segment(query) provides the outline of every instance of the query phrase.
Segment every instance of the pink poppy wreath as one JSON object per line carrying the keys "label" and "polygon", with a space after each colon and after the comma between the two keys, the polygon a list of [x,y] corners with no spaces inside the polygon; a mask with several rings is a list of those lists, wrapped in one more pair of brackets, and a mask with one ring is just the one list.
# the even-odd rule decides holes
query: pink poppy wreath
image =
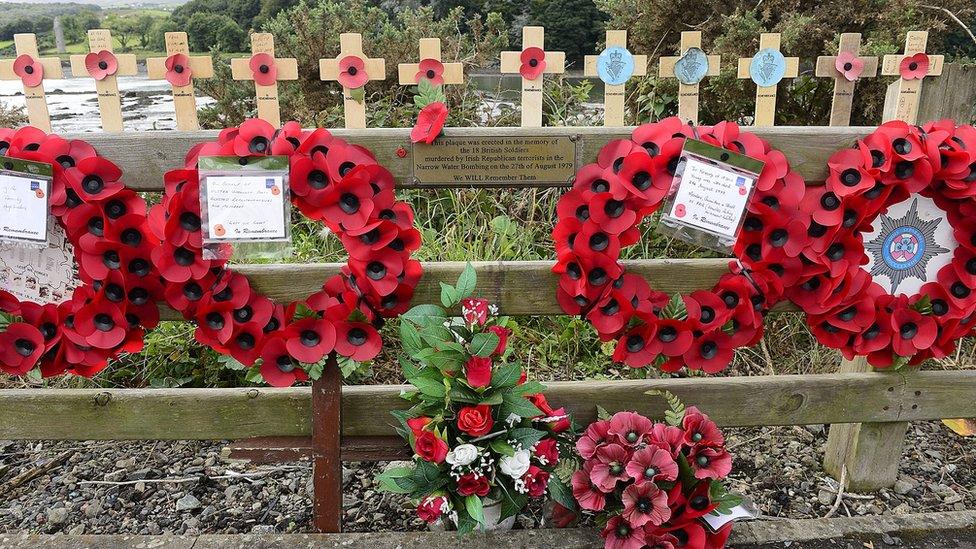
{"label": "pink poppy wreath", "polygon": [[[251,367],[260,360],[260,374],[270,385],[285,386],[320,375],[322,361],[332,352],[356,361],[371,360],[381,351],[381,339],[377,327],[386,319],[406,311],[422,272],[421,264],[410,256],[421,246],[420,232],[413,227],[414,214],[410,204],[395,199],[393,174],[380,165],[370,151],[333,136],[325,129],[304,132],[296,121],[277,129],[263,120],[253,119],[221,132],[217,141],[196,145],[187,155],[184,168],[166,173],[164,201],[151,211],[151,224],[163,242],[151,256],[164,281],[166,302],[196,324],[196,340]],[[210,155],[246,157],[281,154],[290,157],[291,202],[308,218],[322,222],[340,238],[350,257],[341,273],[326,281],[321,291],[300,302],[281,305],[252,289],[248,279],[225,265],[225,260],[203,260],[197,158]]]}
{"label": "pink poppy wreath", "polygon": [[142,350],[144,331],[158,324],[159,314],[156,302],[162,295],[162,288],[152,268],[149,252],[160,244],[148,228],[145,202],[134,192],[124,187],[121,170],[84,141],[65,139],[30,126],[18,130],[0,129],[0,155],[51,164],[54,175],[50,192],[51,211],[65,231],[72,245],[82,284],[75,289],[69,301],[55,304],[41,304],[23,301],[0,289],[0,318],[6,326],[0,333],[0,371],[13,375],[23,375],[38,367],[42,376],[47,377],[68,373],[91,377],[105,368],[109,360],[123,353],[134,353]]}
{"label": "pink poppy wreath", "polygon": [[[812,332],[823,345],[839,349],[849,359],[862,355],[877,368],[917,364],[930,357],[941,358],[955,350],[955,341],[972,333],[976,297],[976,128],[957,125],[948,119],[919,127],[896,121],[886,123],[852,147],[835,153],[828,159],[829,175],[824,186],[809,188],[802,204],[810,239],[803,251],[804,265],[800,278],[787,289],[787,296],[807,313]],[[920,197],[931,199],[946,217],[928,221],[926,228],[946,221],[957,246],[952,253],[927,232],[897,223],[884,230],[890,219],[881,219],[881,237],[865,244],[863,235],[894,205],[912,200],[911,214]],[[949,261],[937,269],[936,280],[925,281],[926,263],[936,250]],[[914,277],[924,282],[911,296],[897,290],[899,283]],[[875,281],[874,275],[886,275],[894,286],[893,293]],[[870,262],[866,250],[879,257],[873,274],[864,266]]]}
{"label": "pink poppy wreath", "polygon": [[[636,369],[653,365],[671,373],[683,367],[715,374],[730,365],[736,347],[751,345],[760,340],[764,312],[782,298],[783,288],[797,278],[803,265],[799,256],[808,236],[796,214],[805,189],[802,177],[791,169],[784,155],[756,136],[742,131],[732,122],[695,129],[675,117],[635,128],[630,139],[613,140],[601,149],[596,162],[578,170],[573,187],[557,203],[558,221],[553,232],[558,261],[552,270],[559,275],[557,299],[565,313],[582,316],[594,326],[603,341],[617,340],[613,359]],[[622,248],[636,244],[640,238],[639,224],[658,209],[670,189],[685,139],[696,137],[702,141],[765,161],[734,249],[737,259],[712,289],[674,297],[653,290],[643,278],[626,272],[620,258]]]}

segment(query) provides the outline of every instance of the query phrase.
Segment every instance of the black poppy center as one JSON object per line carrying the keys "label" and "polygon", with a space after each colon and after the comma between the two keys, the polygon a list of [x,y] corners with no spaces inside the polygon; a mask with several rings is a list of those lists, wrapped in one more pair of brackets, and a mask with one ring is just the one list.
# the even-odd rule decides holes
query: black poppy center
{"label": "black poppy center", "polygon": [[700,319],[702,323],[707,324],[711,322],[715,319],[715,312],[712,308],[707,306],[702,306],[700,314]]}
{"label": "black poppy center", "polygon": [[851,62],[847,62],[843,65],[844,71],[849,71],[853,68],[853,64]]}
{"label": "black poppy center", "polygon": [[387,270],[383,263],[376,261],[368,263],[366,271],[368,277],[373,280],[379,280],[383,279],[386,275]]}
{"label": "black poppy center", "polygon": [[358,69],[354,66],[350,66],[347,70],[347,73],[352,76],[354,76],[358,73]]}
{"label": "black poppy center", "polygon": [[811,221],[810,227],[808,229],[808,235],[812,237],[818,238],[826,234],[828,227],[820,224],[815,221]]}
{"label": "black poppy center", "polygon": [[339,203],[340,209],[345,213],[350,215],[356,213],[360,207],[360,201],[358,197],[351,193],[344,193],[340,198]]}
{"label": "black poppy center", "polygon": [[708,507],[709,503],[709,500],[706,496],[699,495],[692,498],[690,502],[691,507],[697,511],[701,511]]}
{"label": "black poppy center", "polygon": [[722,299],[726,306],[730,309],[736,307],[739,303],[740,298],[736,292],[728,291],[722,294]]}
{"label": "black poppy center", "polygon": [[343,177],[357,165],[352,162],[348,161],[341,164],[338,170],[340,177]]}
{"label": "black poppy center", "polygon": [[610,242],[609,237],[604,233],[600,232],[594,234],[590,236],[589,241],[589,245],[592,250],[597,251],[603,251],[608,247]]}
{"label": "black poppy center", "polygon": [[597,267],[591,271],[588,275],[588,280],[591,284],[595,286],[599,286],[605,283],[607,279],[607,273],[603,268]]}
{"label": "black poppy center", "polygon": [[960,281],[956,281],[951,285],[950,290],[953,296],[961,299],[967,297],[972,291]]}
{"label": "black poppy center", "polygon": [[841,180],[844,185],[850,187],[857,185],[861,180],[861,175],[859,171],[852,168],[850,168],[843,171],[841,175]]}
{"label": "black poppy center", "polygon": [[201,299],[203,295],[203,291],[199,284],[195,282],[190,282],[185,284],[183,288],[183,294],[188,300],[193,301],[197,301]]}
{"label": "black poppy center", "polygon": [[316,190],[320,190],[326,187],[328,181],[327,177],[323,171],[319,170],[314,170],[309,173],[308,178],[308,182],[309,186]]}
{"label": "black poppy center", "polygon": [[267,64],[263,64],[259,66],[259,71],[263,74],[267,74],[270,72],[270,68]]}
{"label": "black poppy center", "polygon": [[912,322],[908,322],[900,326],[899,333],[902,339],[910,339],[914,337],[918,332],[918,327],[916,323]]}
{"label": "black poppy center", "polygon": [[644,338],[640,335],[636,334],[632,334],[627,337],[626,342],[627,351],[633,353],[642,350],[645,345]]}
{"label": "black poppy center", "polygon": [[937,316],[941,316],[947,313],[949,309],[946,301],[944,300],[938,299],[931,302],[931,306],[933,314]]}
{"label": "black poppy center", "polygon": [[707,360],[714,358],[717,354],[718,350],[718,346],[715,342],[711,341],[707,341],[701,345],[700,350],[701,357]]}
{"label": "black poppy center", "polygon": [[355,346],[360,346],[366,343],[367,338],[367,334],[365,330],[361,328],[357,327],[350,330],[347,335],[347,342]]}
{"label": "black poppy center", "polygon": [[102,60],[98,62],[98,66],[100,68],[98,69],[105,70],[108,68],[108,64],[106,61]]}
{"label": "black poppy center", "polygon": [[110,219],[117,219],[127,213],[127,209],[126,205],[122,202],[118,200],[111,200],[106,206],[106,213]]}
{"label": "black poppy center", "polygon": [[210,312],[206,317],[207,326],[213,330],[222,330],[225,324],[223,316],[219,313],[215,312]]}
{"label": "black poppy center", "polygon": [[87,194],[99,194],[104,188],[104,181],[98,175],[87,175],[82,182],[82,187]]}
{"label": "black poppy center", "polygon": [[93,321],[96,329],[102,332],[107,332],[112,330],[115,326],[115,322],[109,314],[101,313],[95,316]]}
{"label": "black poppy center", "polygon": [[820,202],[822,207],[826,210],[831,211],[837,209],[840,205],[840,201],[834,193],[828,192],[823,195]]}
{"label": "black poppy center", "polygon": [[660,149],[658,145],[653,142],[645,142],[642,146],[648,153],[652,157],[656,156],[660,153]]}
{"label": "black poppy center", "polygon": [[638,190],[643,191],[650,187],[652,180],[651,176],[646,172],[641,171],[634,174],[632,178],[632,183]]}
{"label": "black poppy center", "polygon": [[20,338],[15,341],[15,348],[18,354],[24,357],[28,357],[34,353],[36,349],[36,345],[31,341],[26,339]]}
{"label": "black poppy center", "polygon": [[57,334],[57,326],[53,323],[47,322],[42,324],[39,329],[45,341],[49,341],[54,338]]}
{"label": "black poppy center", "polygon": [[119,255],[116,251],[110,250],[103,253],[103,263],[108,269],[112,270],[116,270],[120,268],[120,260]]}
{"label": "black poppy center", "polygon": [[184,267],[192,265],[194,261],[194,254],[190,251],[185,248],[181,247],[174,250],[174,259],[177,264]]}
{"label": "black poppy center", "polygon": [[427,78],[429,79],[433,79],[436,77],[436,73],[433,69],[429,69],[426,73]]}
{"label": "black poppy center", "polygon": [[175,64],[173,68],[174,72],[178,74],[182,74],[184,72],[185,68],[182,64]]}
{"label": "black poppy center", "polygon": [[258,136],[251,139],[248,149],[252,153],[265,153],[269,149],[270,145],[270,141],[266,137],[262,136]]}
{"label": "black poppy center", "polygon": [[601,308],[602,313],[606,315],[613,315],[619,312],[620,308],[619,304],[616,299],[611,299],[605,306]]}
{"label": "black poppy center", "polygon": [[918,69],[918,63],[916,62],[913,62],[909,63],[909,69],[912,71],[914,71]]}
{"label": "black poppy center", "polygon": [[184,230],[193,232],[199,230],[201,221],[199,216],[192,212],[183,212],[180,216],[180,225]]}
{"label": "black poppy center", "polygon": [[590,215],[589,213],[589,209],[587,205],[581,205],[576,209],[575,214],[576,218],[580,221],[584,221],[588,220]]}
{"label": "black poppy center", "polygon": [[899,179],[906,179],[911,177],[914,173],[915,167],[914,163],[909,161],[901,161],[896,164],[895,169],[895,176]]}
{"label": "black poppy center", "polygon": [[245,332],[238,335],[235,340],[238,346],[239,347],[244,350],[249,350],[254,348],[256,342],[253,335]]}
{"label": "black poppy center", "polygon": [[125,293],[123,288],[117,284],[112,283],[105,287],[105,294],[108,299],[113,302],[117,303],[122,301],[125,297]]}
{"label": "black poppy center", "polygon": [[578,263],[573,262],[567,265],[567,273],[572,280],[579,280],[582,276],[582,269]]}
{"label": "black poppy center", "polygon": [[253,316],[253,310],[251,306],[246,305],[234,311],[234,319],[240,323],[245,323],[249,321]]}
{"label": "black poppy center", "polygon": [[99,217],[94,217],[89,220],[87,225],[89,234],[100,237],[104,235],[104,222],[103,218]]}
{"label": "black poppy center", "polygon": [[625,206],[624,202],[612,199],[606,202],[604,209],[605,214],[612,218],[618,218],[623,214],[625,210]]}
{"label": "black poppy center", "polygon": [[537,67],[539,62],[538,60],[533,58],[529,60],[529,65],[534,68],[535,67]]}
{"label": "black poppy center", "polygon": [[843,244],[839,243],[834,243],[828,248],[826,256],[832,261],[837,261],[843,258],[845,251]]}
{"label": "black poppy center", "polygon": [[134,228],[128,228],[121,233],[120,237],[123,244],[132,247],[137,247],[141,244],[143,237],[142,233],[138,230]]}
{"label": "black poppy center", "polygon": [[775,247],[782,247],[787,243],[788,239],[788,232],[784,229],[780,228],[773,231],[770,235],[770,243]]}
{"label": "black poppy center", "polygon": [[658,339],[664,343],[668,343],[673,341],[678,338],[678,333],[676,329],[672,326],[666,326],[662,328],[658,335]]}
{"label": "black poppy center", "polygon": [[744,222],[743,226],[744,230],[748,231],[753,232],[761,231],[763,227],[762,221],[758,217],[748,216]]}
{"label": "black poppy center", "polygon": [[316,331],[312,330],[303,330],[300,335],[300,341],[304,347],[314,347],[318,345],[321,341],[321,337]]}
{"label": "black poppy center", "polygon": [[285,373],[289,373],[295,369],[295,365],[291,359],[288,355],[283,355],[278,357],[276,361],[276,365],[281,372]]}

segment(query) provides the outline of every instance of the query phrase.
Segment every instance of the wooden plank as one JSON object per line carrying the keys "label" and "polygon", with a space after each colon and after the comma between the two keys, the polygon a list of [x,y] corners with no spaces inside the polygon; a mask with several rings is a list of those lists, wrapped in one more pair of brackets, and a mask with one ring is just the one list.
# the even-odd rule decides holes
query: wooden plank
{"label": "wooden plank", "polygon": [[922,90],[918,110],[918,123],[922,124],[945,118],[950,118],[961,124],[970,123],[976,116],[976,65],[956,63],[947,63],[944,68],[943,74],[928,80]]}
{"label": "wooden plank", "polygon": [[[101,154],[117,163],[124,170],[126,183],[137,191],[161,191],[163,186],[163,175],[167,170],[180,168],[187,152],[195,144],[216,139],[217,131],[167,132],[134,132],[123,134],[89,133],[67,134],[69,138],[84,139],[97,148]],[[758,128],[744,127],[749,131],[769,141],[771,145],[784,153],[794,168],[809,182],[822,182],[827,174],[826,160],[836,151],[854,145],[856,140],[872,133],[875,127],[772,127]],[[496,128],[446,128],[445,135],[449,137],[494,136],[577,136],[581,144],[580,157],[583,162],[594,162],[601,147],[611,140],[630,137],[633,127],[578,127]],[[396,153],[400,147],[410,148],[410,128],[372,128],[365,130],[330,129],[335,135],[369,148],[376,156],[379,162],[392,172],[401,188],[422,187],[413,182],[410,156],[400,158]],[[526,188],[532,186],[521,183],[501,186],[507,188]],[[474,187],[478,184],[466,184],[462,187]]]}
{"label": "wooden plank", "polygon": [[[558,278],[551,271],[552,261],[499,261],[495,262],[471,262],[478,272],[477,294],[498,305],[501,314],[514,315],[564,315],[556,299],[555,289]],[[248,276],[253,287],[276,301],[285,303],[303,299],[320,290],[323,283],[332,276],[339,273],[343,265],[335,263],[324,264],[271,264],[234,266],[235,270]],[[626,269],[647,279],[654,288],[669,294],[711,288],[728,269],[728,259],[654,259],[649,260],[623,261]],[[440,303],[440,281],[454,284],[465,265],[465,261],[424,263],[424,274],[416,288],[413,304]],[[794,305],[785,301],[773,309],[778,312],[798,310]],[[168,309],[163,315],[163,319],[172,320],[181,318]]]}
{"label": "wooden plank", "polygon": [[[610,411],[635,410],[652,417],[662,417],[665,405],[661,398],[644,395],[649,389],[669,390],[691,405],[698,405],[722,426],[796,425],[865,422],[895,422],[976,416],[976,371],[924,371],[907,377],[897,373],[840,373],[836,374],[608,381],[556,382],[547,384],[550,403],[566,407],[582,425],[594,420],[597,403]],[[272,436],[311,436],[311,390],[307,386],[283,389],[257,388],[209,389],[0,389],[0,440],[171,440],[188,439],[217,440]],[[343,386],[342,411],[343,436],[351,438],[395,435],[390,409],[406,408],[407,402],[398,397],[403,386]]]}
{"label": "wooden plank", "polygon": [[[847,488],[856,492],[873,491],[893,485],[897,479],[898,470],[908,426],[908,422],[887,422],[885,423],[848,423],[831,425],[824,457],[824,470],[838,481],[844,476]],[[852,361],[843,360],[840,367],[840,372],[845,373],[871,372],[873,369],[862,356]],[[914,391],[907,396],[915,397]]]}
{"label": "wooden plank", "polygon": [[331,353],[320,378],[312,383],[312,439],[314,452],[313,471],[313,523],[316,531],[326,533],[340,533],[343,512],[342,497],[342,462],[340,453],[342,434],[342,374],[336,359],[336,353]]}

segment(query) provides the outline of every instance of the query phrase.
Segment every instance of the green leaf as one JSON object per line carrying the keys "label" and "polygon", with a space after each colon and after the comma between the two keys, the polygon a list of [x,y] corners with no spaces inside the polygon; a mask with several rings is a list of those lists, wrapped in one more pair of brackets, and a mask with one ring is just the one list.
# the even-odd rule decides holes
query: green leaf
{"label": "green leaf", "polygon": [[[337,360],[338,365],[342,374],[343,378],[348,378],[361,368],[362,363],[354,360],[348,357],[339,356]],[[319,377],[321,376],[321,372],[319,372]],[[313,377],[313,379],[318,379],[317,377]]]}
{"label": "green leaf", "polygon": [[414,356],[416,352],[420,350],[423,345],[423,341],[419,334],[419,332],[414,324],[410,322],[400,322],[400,336],[403,349],[406,354],[410,356]]}
{"label": "green leaf", "polygon": [[687,320],[687,310],[683,300],[679,294],[674,294],[668,303],[661,312],[660,317],[681,320]]}
{"label": "green leaf", "polygon": [[668,391],[664,391],[655,389],[645,392],[646,395],[653,396],[660,396],[664,398],[668,404],[669,409],[665,411],[665,419],[668,424],[672,426],[680,426],[683,420],[685,412],[685,406],[679,397]]}
{"label": "green leaf", "polygon": [[925,295],[915,303],[910,306],[920,313],[924,315],[929,315],[933,314],[931,303],[931,299],[929,295]]}
{"label": "green leaf", "polygon": [[607,410],[601,406],[597,405],[596,407],[597,415],[598,420],[608,420],[611,418],[611,414]]}
{"label": "green leaf", "polygon": [[490,444],[490,447],[497,453],[506,456],[514,456],[516,452],[514,448],[504,440],[500,438],[494,438]]}
{"label": "green leaf", "polygon": [[427,377],[419,376],[409,380],[411,384],[415,386],[423,394],[439,398],[443,398],[446,394],[443,382],[439,379],[436,381]]}
{"label": "green leaf", "polygon": [[471,263],[466,263],[466,265],[459,276],[456,286],[457,291],[461,299],[467,298],[472,296],[475,290],[477,281],[477,275],[475,270]]}
{"label": "green leaf", "polygon": [[894,353],[894,359],[892,365],[890,369],[894,371],[899,371],[908,364],[911,357],[907,356],[901,356]]}
{"label": "green leaf", "polygon": [[577,503],[569,486],[563,483],[561,479],[554,475],[550,477],[548,485],[549,493],[553,500],[570,510],[577,511]]}
{"label": "green leaf", "polygon": [[470,495],[465,498],[465,508],[468,514],[472,519],[481,524],[485,522],[483,510],[483,504],[481,498],[476,495]]}
{"label": "green leaf", "polygon": [[580,463],[577,457],[573,456],[567,456],[560,459],[553,472],[555,476],[559,478],[564,484],[569,485],[574,474],[580,468]]}
{"label": "green leaf", "polygon": [[470,533],[478,526],[478,522],[471,517],[463,509],[458,512],[458,517],[457,526],[458,536],[463,536]]}
{"label": "green leaf", "polygon": [[425,326],[429,324],[434,323],[442,325],[447,319],[447,315],[444,309],[439,306],[431,304],[422,304],[412,308],[402,315],[401,319],[409,321],[420,326]]}
{"label": "green leaf", "polygon": [[528,427],[521,427],[510,430],[506,438],[509,440],[514,440],[516,443],[521,445],[523,449],[528,449],[534,444],[546,436],[546,432],[536,429]]}
{"label": "green leaf", "polygon": [[298,303],[295,310],[293,317],[295,321],[307,318],[318,318],[318,313],[310,308],[304,303]]}
{"label": "green leaf", "polygon": [[535,394],[545,391],[546,387],[541,383],[537,381],[528,381],[521,385],[517,385],[513,388],[509,391],[516,394],[524,395]]}
{"label": "green leaf", "polygon": [[471,353],[476,356],[483,357],[489,357],[497,347],[500,341],[499,336],[492,332],[480,332],[482,333],[475,334],[471,342]]}
{"label": "green leaf", "polygon": [[480,398],[479,404],[485,404],[493,406],[499,405],[503,403],[504,399],[504,392],[495,390],[484,394]]}
{"label": "green leaf", "polygon": [[450,309],[457,305],[460,301],[459,293],[456,288],[443,282],[440,282],[441,292],[441,302],[444,307]]}
{"label": "green leaf", "polygon": [[362,104],[365,98],[364,91],[363,87],[353,89],[349,90],[349,94],[350,98],[358,103]]}
{"label": "green leaf", "polygon": [[499,410],[498,418],[506,418],[513,413],[522,418],[539,416],[543,413],[530,401],[524,397],[510,392],[504,395],[503,402]]}
{"label": "green leaf", "polygon": [[250,369],[245,377],[245,381],[252,383],[263,383],[264,381],[263,377],[260,372],[260,367],[256,366]]}
{"label": "green leaf", "polygon": [[409,467],[399,467],[388,469],[376,477],[378,483],[381,491],[404,494],[410,493],[412,486],[407,487],[401,486],[398,482],[399,479],[408,478],[412,474],[413,469]]}
{"label": "green leaf", "polygon": [[[227,355],[220,355],[217,360],[221,367],[227,369],[240,371],[241,370],[246,370],[247,366],[243,364],[231,356]],[[7,327],[3,324],[5,315],[0,314],[0,331],[4,330]]]}
{"label": "green leaf", "polygon": [[305,371],[311,379],[316,380],[320,378],[328,361],[328,357],[326,357],[314,364],[310,364],[305,367]]}
{"label": "green leaf", "polygon": [[719,514],[727,514],[731,512],[732,508],[742,503],[742,497],[734,493],[728,492],[726,487],[721,482],[713,480],[709,487],[709,498],[714,503],[718,503],[718,507],[714,510]]}
{"label": "green leaf", "polygon": [[467,404],[478,404],[482,403],[482,396],[480,395],[470,388],[460,383],[452,384],[451,392],[449,394],[451,401]]}
{"label": "green leaf", "polygon": [[514,387],[521,377],[522,371],[521,366],[517,364],[502,364],[492,373],[491,380],[491,386],[497,388]]}
{"label": "green leaf", "polygon": [[511,493],[506,489],[502,499],[500,521],[510,517],[515,516],[525,507],[528,501],[528,497],[524,494],[515,493]]}

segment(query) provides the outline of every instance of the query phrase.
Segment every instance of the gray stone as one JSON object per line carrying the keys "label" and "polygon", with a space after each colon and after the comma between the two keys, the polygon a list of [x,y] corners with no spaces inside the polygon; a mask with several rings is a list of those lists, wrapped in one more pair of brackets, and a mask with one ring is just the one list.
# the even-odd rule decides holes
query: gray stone
{"label": "gray stone", "polygon": [[910,491],[915,488],[915,484],[904,479],[898,479],[894,484],[893,489],[896,494],[903,495],[907,494]]}
{"label": "gray stone", "polygon": [[201,507],[201,502],[195,497],[191,494],[187,494],[181,498],[176,502],[176,511],[187,511],[197,509]]}
{"label": "gray stone", "polygon": [[67,520],[69,512],[67,508],[63,507],[55,507],[48,510],[46,514],[48,523],[55,525],[61,525]]}

